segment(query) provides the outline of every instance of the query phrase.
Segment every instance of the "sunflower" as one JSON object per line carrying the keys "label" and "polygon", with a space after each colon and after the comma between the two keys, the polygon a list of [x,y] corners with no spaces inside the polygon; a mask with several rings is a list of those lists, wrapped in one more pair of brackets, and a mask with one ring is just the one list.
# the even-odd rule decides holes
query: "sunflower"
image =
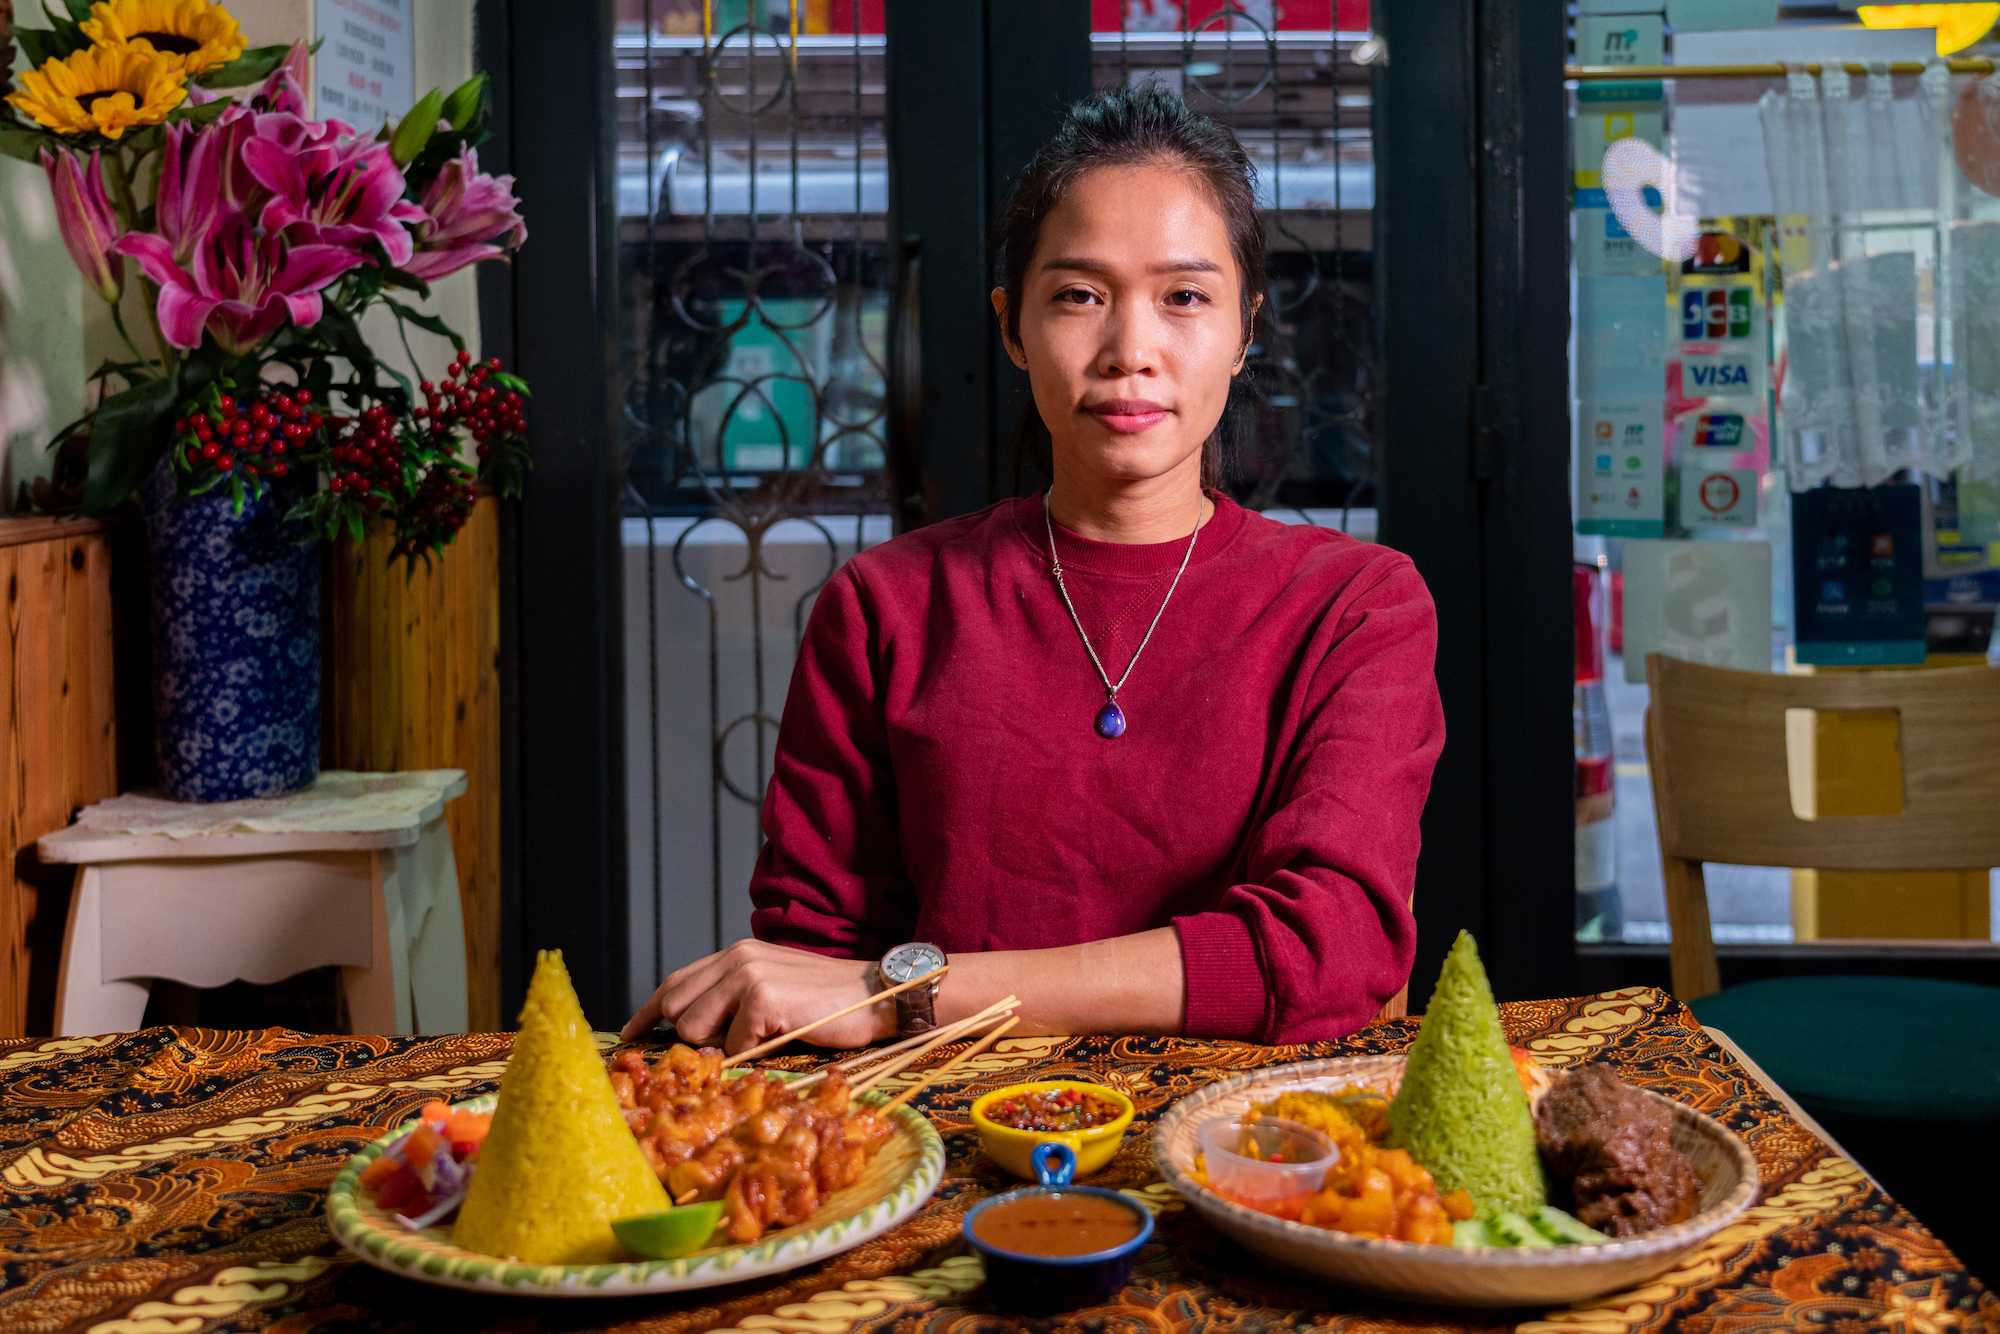
{"label": "sunflower", "polygon": [[84,35],[101,45],[128,44],[162,55],[191,78],[235,60],[248,46],[237,22],[221,5],[204,0],[101,0],[90,7],[91,17],[80,25]]}
{"label": "sunflower", "polygon": [[137,46],[93,46],[47,62],[39,70],[20,73],[21,90],[4,99],[43,126],[68,135],[96,131],[109,139],[118,140],[128,128],[159,123],[184,99],[186,76],[165,57]]}

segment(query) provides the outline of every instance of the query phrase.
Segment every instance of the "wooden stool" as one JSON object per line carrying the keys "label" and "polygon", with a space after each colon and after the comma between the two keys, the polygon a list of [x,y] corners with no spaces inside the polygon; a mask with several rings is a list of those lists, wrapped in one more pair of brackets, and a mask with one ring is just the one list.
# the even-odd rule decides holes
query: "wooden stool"
{"label": "wooden stool", "polygon": [[38,841],[41,860],[78,865],[62,956],[55,1020],[57,1037],[123,1031],[139,1028],[155,977],[208,988],[238,979],[268,984],[313,968],[340,964],[352,1031],[367,1034],[463,1032],[468,1024],[467,979],[459,886],[443,805],[467,790],[462,770],[390,774],[323,773],[313,786],[285,798],[202,806],[131,794],[86,808],[73,825]]}

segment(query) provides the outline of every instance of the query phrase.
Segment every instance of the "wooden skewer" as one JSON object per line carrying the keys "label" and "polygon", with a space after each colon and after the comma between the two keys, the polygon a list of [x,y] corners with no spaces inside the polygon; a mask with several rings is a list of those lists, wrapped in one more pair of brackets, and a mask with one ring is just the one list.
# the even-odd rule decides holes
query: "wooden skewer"
{"label": "wooden skewer", "polygon": [[874,993],[864,999],[774,1038],[723,1061],[720,1068],[732,1068],[764,1055],[833,1021],[914,987],[940,979],[951,968],[948,963],[932,972]]}
{"label": "wooden skewer", "polygon": [[891,1075],[897,1074],[941,1046],[964,1037],[974,1028],[994,1022],[1012,1012],[1017,1003],[1010,998],[969,1019],[924,1036],[924,1043],[912,1050],[872,1068],[853,1088],[854,1093],[864,1092]]}
{"label": "wooden skewer", "polygon": [[865,1051],[843,1061],[825,1066],[790,1085],[794,1090],[810,1087],[834,1071],[850,1074],[857,1070],[894,1056],[916,1046],[929,1042],[938,1034],[948,1031],[960,1037],[973,1026],[997,1013],[1019,1006],[1018,998],[1010,996],[978,1014],[931,1031],[913,1036],[887,1047]]}
{"label": "wooden skewer", "polygon": [[865,1051],[837,1064],[834,1068],[849,1072],[927,1042],[937,1032],[946,1029],[960,1032],[984,1018],[988,1018],[999,1011],[1011,1009],[1019,1005],[1018,997],[1010,995],[975,1015],[953,1022],[929,1033],[921,1033],[887,1047]]}
{"label": "wooden skewer", "polygon": [[1013,1016],[957,1056],[935,1070],[928,1072],[923,1079],[874,1112],[877,1117],[885,1115],[906,1103],[918,1093],[958,1066],[995,1043],[1020,1022],[1019,1016]]}

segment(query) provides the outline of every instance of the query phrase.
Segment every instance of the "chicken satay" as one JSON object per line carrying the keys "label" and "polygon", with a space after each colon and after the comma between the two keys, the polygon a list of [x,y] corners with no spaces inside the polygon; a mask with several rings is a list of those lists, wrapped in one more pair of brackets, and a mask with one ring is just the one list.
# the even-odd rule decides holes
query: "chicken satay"
{"label": "chicken satay", "polygon": [[673,1199],[680,1202],[692,1189],[699,1200],[721,1199],[733,1176],[747,1159],[744,1149],[733,1139],[723,1138],[695,1157],[689,1158],[674,1165],[662,1177]]}

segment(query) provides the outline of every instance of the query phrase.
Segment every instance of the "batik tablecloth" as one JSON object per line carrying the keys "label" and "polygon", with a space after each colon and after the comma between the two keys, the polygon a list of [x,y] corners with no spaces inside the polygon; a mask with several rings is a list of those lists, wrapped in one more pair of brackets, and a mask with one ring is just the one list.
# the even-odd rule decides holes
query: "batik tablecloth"
{"label": "batik tablecloth", "polygon": [[[976,1200],[1008,1185],[978,1147],[966,1112],[977,1093],[1027,1076],[1094,1079],[1130,1092],[1141,1121],[1099,1183],[1134,1193],[1158,1212],[1158,1231],[1117,1302],[1040,1326],[1102,1330],[1496,1330],[1510,1326],[1535,1334],[1756,1334],[1761,1331],[1922,1334],[2000,1331],[2000,1303],[1908,1214],[1791,1117],[1667,995],[1638,988],[1589,998],[1503,1006],[1509,1036],[1551,1067],[1606,1057],[1633,1082],[1701,1108],[1747,1140],[1758,1160],[1765,1195],[1746,1216],[1660,1280],[1574,1310],[1489,1313],[1395,1307],[1279,1274],[1212,1230],[1157,1177],[1145,1129],[1174,1100],[1213,1079],[1256,1067],[1323,1056],[1401,1051],[1414,1035],[1416,1020],[1381,1022],[1344,1043],[1278,1048],[1187,1040],[1082,1038],[1006,1041],[918,1100],[946,1138],[951,1160],[936,1198],[907,1224],[840,1257],[775,1279],[668,1298],[573,1300],[471,1296],[380,1273],[347,1257],[330,1241],[322,1216],[325,1189],[347,1156],[433,1098],[454,1100],[494,1089],[510,1044],[508,1035],[392,1038],[173,1029],[0,1045],[0,1330],[202,1334],[212,1331],[627,1331],[646,1334],[725,1328],[809,1334],[994,1330],[1026,1324],[983,1300],[981,1267],[961,1241],[959,1220]],[[803,1068],[811,1057],[793,1054],[771,1064]]]}

